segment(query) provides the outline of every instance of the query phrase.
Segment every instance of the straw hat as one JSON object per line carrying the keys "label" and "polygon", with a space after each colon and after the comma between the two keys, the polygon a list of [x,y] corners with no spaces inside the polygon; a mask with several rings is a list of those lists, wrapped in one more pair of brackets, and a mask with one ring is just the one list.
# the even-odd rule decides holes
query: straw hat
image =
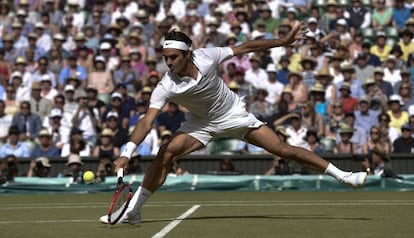
{"label": "straw hat", "polygon": [[66,166],[68,166],[72,164],[76,164],[74,163],[78,164],[83,165],[83,161],[82,163],[80,156],[77,154],[70,154],[68,157],[68,163],[67,161]]}
{"label": "straw hat", "polygon": [[329,72],[328,68],[323,68],[319,70],[315,75],[315,79],[317,79],[321,77],[326,77],[330,80],[333,80],[333,77]]}
{"label": "straw hat", "polygon": [[319,83],[317,83],[313,85],[311,89],[311,92],[314,92],[319,93],[317,92],[324,93],[325,91],[325,89],[323,85]]}
{"label": "straw hat", "polygon": [[105,136],[112,137],[114,136],[112,129],[108,128],[104,128],[101,133],[101,135],[100,133],[101,137]]}

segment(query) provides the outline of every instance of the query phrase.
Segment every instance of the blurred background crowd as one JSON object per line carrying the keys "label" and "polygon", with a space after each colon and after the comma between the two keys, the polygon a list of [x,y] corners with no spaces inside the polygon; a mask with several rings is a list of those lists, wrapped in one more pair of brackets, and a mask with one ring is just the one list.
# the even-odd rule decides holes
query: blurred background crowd
{"label": "blurred background crowd", "polygon": [[[414,125],[414,1],[406,0],[255,0],[164,0],[88,0],[1,0],[0,5],[0,156],[5,164],[8,156],[37,158],[66,157],[73,155],[102,158],[109,162],[118,156],[135,124],[147,111],[152,90],[168,69],[163,59],[162,46],[164,34],[175,28],[189,35],[193,41],[193,48],[237,45],[247,40],[283,38],[299,21],[305,22],[309,29],[305,39],[292,46],[275,48],[265,51],[233,57],[218,68],[230,89],[245,98],[247,109],[266,123],[287,143],[305,148],[320,154],[367,154],[379,148],[383,159],[390,153],[414,153],[413,129]],[[137,155],[155,155],[160,145],[169,139],[185,119],[185,108],[170,101],[166,106],[143,143],[137,147]],[[243,153],[266,154],[261,148],[234,139],[224,139],[209,144],[205,150],[196,153],[208,154],[221,153]]]}

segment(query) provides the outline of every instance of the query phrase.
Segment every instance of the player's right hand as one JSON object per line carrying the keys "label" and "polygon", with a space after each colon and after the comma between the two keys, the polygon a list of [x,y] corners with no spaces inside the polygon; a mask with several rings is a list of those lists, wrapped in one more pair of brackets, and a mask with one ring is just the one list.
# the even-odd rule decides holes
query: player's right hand
{"label": "player's right hand", "polygon": [[115,168],[115,172],[116,172],[121,168],[127,169],[129,163],[129,159],[126,157],[122,156],[120,157],[116,160],[114,162]]}

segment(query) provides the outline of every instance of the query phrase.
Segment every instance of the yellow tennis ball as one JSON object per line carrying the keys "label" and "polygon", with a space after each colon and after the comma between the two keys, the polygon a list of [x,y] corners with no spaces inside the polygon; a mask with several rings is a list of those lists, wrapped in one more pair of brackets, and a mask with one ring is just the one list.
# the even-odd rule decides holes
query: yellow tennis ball
{"label": "yellow tennis ball", "polygon": [[95,176],[94,172],[90,171],[85,171],[83,174],[83,179],[85,183],[93,183],[95,178]]}

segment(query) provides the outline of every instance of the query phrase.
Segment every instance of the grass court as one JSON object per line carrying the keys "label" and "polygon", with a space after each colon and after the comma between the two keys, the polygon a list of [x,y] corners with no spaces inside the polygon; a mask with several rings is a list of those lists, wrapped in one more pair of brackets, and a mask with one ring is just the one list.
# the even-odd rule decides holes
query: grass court
{"label": "grass court", "polygon": [[112,226],[99,223],[98,218],[107,212],[107,207],[112,196],[110,193],[86,194],[32,195],[0,195],[0,237],[9,238],[17,237],[58,238],[74,237],[78,238],[133,237],[147,238],[154,237],[182,238],[191,237],[204,238],[211,237],[238,238],[251,237],[270,238],[297,237],[362,238],[374,237],[379,238],[399,237],[398,238],[412,237],[414,233],[413,215],[414,211],[414,192],[366,192],[352,191],[348,192],[157,192],[142,209],[143,223],[139,225],[120,224]]}

